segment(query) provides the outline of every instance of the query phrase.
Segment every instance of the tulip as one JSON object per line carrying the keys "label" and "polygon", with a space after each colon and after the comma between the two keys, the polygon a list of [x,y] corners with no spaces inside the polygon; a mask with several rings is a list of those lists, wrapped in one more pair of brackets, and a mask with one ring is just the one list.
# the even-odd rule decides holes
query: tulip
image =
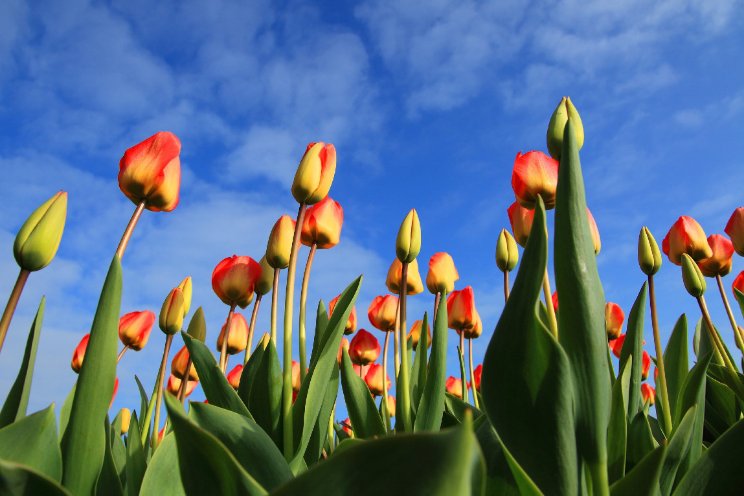
{"label": "tulip", "polygon": [[[423,320],[416,320],[412,325],[410,330],[408,333],[408,338],[411,341],[413,350],[417,349],[420,338],[423,324]],[[427,322],[426,328],[427,338],[427,348],[431,346],[432,340],[431,329]]]}
{"label": "tulip", "polygon": [[643,401],[645,405],[646,403],[651,406],[655,404],[655,392],[656,394],[655,388],[647,383],[643,383],[640,387]]}
{"label": "tulip", "polygon": [[735,279],[732,285],[732,290],[735,296],[737,296],[737,291],[741,293],[744,293],[744,271],[743,271],[739,273],[739,274]]}
{"label": "tulip", "polygon": [[551,296],[551,301],[556,312],[558,311],[558,306],[559,302],[557,290],[553,292]]}
{"label": "tulip", "polygon": [[178,288],[174,288],[166,298],[162,306],[159,318],[159,325],[161,330],[166,334],[171,336],[182,329],[184,317],[184,303],[183,292]]}
{"label": "tulip", "polygon": [[[176,354],[172,360],[171,365],[171,374],[177,378],[182,379],[186,373],[186,369],[190,356],[186,346],[183,346]],[[192,366],[189,371],[189,381],[198,381],[199,377],[195,367]]]}
{"label": "tulip", "polygon": [[313,205],[326,197],[333,181],[336,167],[336,151],[334,145],[321,142],[315,142],[308,145],[296,172],[291,189],[292,194],[297,202],[301,204]]}
{"label": "tulip", "polygon": [[480,392],[481,385],[482,371],[482,364],[476,367],[474,371],[474,377],[473,384],[475,388],[476,391]]}
{"label": "tulip", "polygon": [[339,366],[341,365],[343,357],[343,352],[345,348],[348,351],[350,345],[349,341],[346,337],[342,337],[341,341],[337,355],[337,362]]}
{"label": "tulip", "polygon": [[617,338],[609,341],[608,344],[613,354],[618,358],[620,358],[621,352],[624,342],[626,334],[620,334]]}
{"label": "tulip", "polygon": [[459,275],[452,258],[447,252],[437,252],[429,259],[429,270],[426,279],[426,284],[428,289],[432,294],[443,293],[449,293],[454,290],[455,282],[459,279]]}
{"label": "tulip", "polygon": [[460,331],[473,328],[477,325],[478,319],[478,313],[475,306],[474,295],[473,290],[471,286],[466,286],[463,290],[452,291],[447,299],[448,327]]}
{"label": "tulip", "polygon": [[255,293],[261,296],[266,294],[272,291],[274,275],[274,268],[269,265],[265,256],[260,259],[259,264],[261,268],[261,274],[255,284]]}
{"label": "tulip", "polygon": [[79,373],[83,363],[84,358],[87,348],[90,336],[90,334],[85,334],[75,349],[73,355],[71,363],[71,367],[75,373]]}
{"label": "tulip", "polygon": [[559,162],[539,151],[531,151],[524,154],[518,152],[514,164],[512,178],[512,185],[517,201],[524,207],[531,209],[535,208],[538,195],[542,197],[546,209],[552,209],[555,205],[555,199],[558,177]]}
{"label": "tulip", "polygon": [[688,293],[692,296],[697,298],[703,295],[706,289],[706,284],[705,279],[699,267],[695,263],[692,257],[686,253],[682,253],[682,257],[681,261],[683,282]]}
{"label": "tulip", "polygon": [[387,407],[388,414],[391,418],[395,416],[396,406],[396,399],[395,397],[391,395],[387,395],[386,407]]}
{"label": "tulip", "polygon": [[[357,323],[357,317],[356,310],[355,306],[353,306],[351,312],[345,326],[344,333],[347,335],[353,334],[356,329]],[[339,295],[329,301],[329,318],[332,317],[333,313],[338,302],[341,295]]]}
{"label": "tulip", "polygon": [[240,383],[240,381],[244,367],[242,364],[238,364],[228,373],[227,378],[228,383],[234,388],[232,389],[238,390]]}
{"label": "tulip", "polygon": [[389,376],[385,375],[385,381],[383,385],[383,367],[378,364],[371,364],[367,373],[364,378],[365,381],[371,393],[375,396],[383,396],[390,387],[391,384]]}
{"label": "tulip", "polygon": [[642,356],[642,367],[641,371],[642,373],[642,380],[646,380],[648,377],[650,369],[651,362],[649,354],[645,351],[643,351]]}
{"label": "tulip", "polygon": [[462,380],[453,376],[449,376],[446,381],[445,385],[446,389],[446,392],[460,399],[464,398],[463,397],[462,391],[463,389],[463,384]]}
{"label": "tulip", "polygon": [[482,321],[480,315],[476,312],[474,325],[460,329],[456,329],[457,333],[462,335],[466,339],[473,339],[477,338],[482,334],[483,326]]}
{"label": "tulip", "polygon": [[349,356],[352,363],[359,365],[368,365],[374,362],[378,359],[381,350],[379,342],[376,337],[364,329],[360,329],[352,339],[349,346]]}
{"label": "tulip", "polygon": [[159,132],[140,143],[126,150],[120,161],[118,180],[121,191],[136,205],[144,203],[147,209],[153,211],[172,211],[178,205],[181,176],[180,161],[179,157],[181,146],[180,142],[176,136],[169,132]]}
{"label": "tulip", "polygon": [[[230,324],[227,340],[226,349],[226,354],[233,355],[245,350],[248,336],[248,324],[242,314],[235,312],[229,320]],[[221,351],[224,343],[227,326],[227,321],[222,327],[219,335],[217,339],[217,350]]]}
{"label": "tulip", "polygon": [[182,280],[182,281],[177,287],[182,291],[184,300],[184,318],[188,313],[191,306],[193,289],[192,288],[192,280],[191,276],[188,276]]}
{"label": "tulip", "polygon": [[45,202],[31,214],[21,227],[16,236],[13,249],[16,261],[21,269],[29,272],[38,271],[45,267],[52,261],[56,254],[60,244],[65,225],[67,209],[67,193],[61,190]]}
{"label": "tulip", "polygon": [[325,249],[334,247],[339,243],[341,231],[343,223],[343,209],[339,203],[328,196],[311,207],[307,209],[302,225],[301,236],[301,241],[304,245],[309,246],[315,245],[320,249]]}
{"label": "tulip", "polygon": [[127,408],[122,408],[120,411],[121,426],[120,431],[120,435],[124,435],[128,433],[129,428],[131,420],[131,411]]}
{"label": "tulip", "polygon": [[141,350],[148,342],[156,316],[152,311],[136,311],[125,314],[120,318],[118,330],[120,341],[127,347],[137,351]]}
{"label": "tulip", "polygon": [[620,336],[625,316],[621,307],[615,303],[611,302],[607,302],[605,306],[605,325],[608,341],[616,339]]}
{"label": "tulip", "polygon": [[[182,379],[179,378],[172,374],[168,377],[167,386],[167,391],[173,395],[177,396],[181,387],[182,383]],[[193,391],[198,383],[198,381],[189,380],[186,384],[184,393],[184,397],[190,396]]]}
{"label": "tulip", "polygon": [[301,381],[300,372],[301,370],[299,362],[293,360],[291,367],[291,373],[292,381],[291,385],[294,392],[299,392],[301,385]]}
{"label": "tulip", "polygon": [[740,256],[744,256],[744,207],[738,207],[732,214],[725,228],[725,232],[729,235],[735,250]]}
{"label": "tulip", "polygon": [[347,417],[345,420],[341,421],[340,425],[343,432],[347,434],[350,438],[354,438],[353,430],[352,428],[350,419]]}
{"label": "tulip", "polygon": [[646,275],[651,276],[655,274],[660,269],[662,262],[661,256],[657,242],[647,227],[644,226],[639,233],[638,248],[638,262],[641,269]]}
{"label": "tulip", "polygon": [[516,267],[518,260],[518,251],[516,242],[514,238],[506,229],[502,229],[497,240],[496,251],[496,263],[498,268],[503,272],[509,272]]}
{"label": "tulip", "polygon": [[583,125],[579,114],[569,97],[563,97],[551,117],[547,132],[547,143],[548,149],[552,157],[558,160],[560,159],[565,127],[569,119],[572,121],[577,148],[581,149],[584,142],[584,134]]}
{"label": "tulip", "polygon": [[[406,278],[406,291],[408,295],[414,295],[423,292],[423,283],[418,268],[418,262],[414,259],[408,266]],[[400,294],[402,271],[402,263],[396,257],[393,261],[388,271],[386,281],[386,285],[391,293]]]}
{"label": "tulip", "polygon": [[682,216],[673,224],[662,243],[662,249],[672,263],[678,265],[682,265],[682,254],[688,254],[696,261],[702,259],[712,257],[712,252],[702,228],[695,219],[687,216]]}
{"label": "tulip", "polygon": [[353,369],[355,374],[359,376],[360,378],[364,379],[365,375],[369,371],[370,365],[363,365],[353,364]]}
{"label": "tulip", "polygon": [[276,269],[283,269],[288,267],[292,248],[292,244],[295,227],[295,221],[289,215],[283,215],[277,221],[272,229],[269,237],[265,256],[267,261],[270,266]]}
{"label": "tulip", "polygon": [[712,256],[697,261],[698,266],[703,274],[707,277],[725,276],[732,270],[732,259],[734,251],[734,246],[730,240],[721,235],[715,234],[708,237],[707,240],[712,252]]}
{"label": "tulip", "polygon": [[114,385],[112,395],[110,402],[109,407],[110,408],[117,394],[119,385],[119,381],[118,377],[115,377]]}
{"label": "tulip", "polygon": [[416,209],[411,209],[404,219],[399,229],[396,241],[396,257],[403,263],[412,263],[419,253],[421,248],[421,228],[419,219]]}
{"label": "tulip", "polygon": [[256,283],[261,276],[262,268],[252,257],[234,255],[221,261],[215,268],[212,275],[212,286],[215,293],[226,305],[244,308],[252,301]]}
{"label": "tulip", "polygon": [[534,217],[534,210],[528,209],[522,206],[519,203],[515,202],[506,210],[510,221],[511,228],[517,243],[523,247],[525,247],[531,231]]}
{"label": "tulip", "polygon": [[398,303],[398,297],[391,295],[375,296],[368,309],[368,317],[371,324],[376,328],[384,332],[390,332],[394,330],[396,325],[396,318]]}
{"label": "tulip", "polygon": [[600,236],[596,222],[593,216],[587,207],[587,211],[588,221],[589,225],[593,243],[595,255],[599,254],[601,247],[601,241]]}

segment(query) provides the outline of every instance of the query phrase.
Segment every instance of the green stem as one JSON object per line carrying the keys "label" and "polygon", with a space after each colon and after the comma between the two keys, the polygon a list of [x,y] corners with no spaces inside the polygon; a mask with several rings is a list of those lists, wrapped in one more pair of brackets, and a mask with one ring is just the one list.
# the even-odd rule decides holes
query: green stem
{"label": "green stem", "polygon": [[186,388],[189,380],[191,367],[192,367],[192,360],[190,356],[189,357],[185,370],[184,376],[181,380],[177,396],[178,400],[183,404],[185,397]]}
{"label": "green stem", "polygon": [[744,340],[741,335],[738,327],[733,313],[726,294],[721,276],[717,274],[716,278],[718,286],[730,323],[732,327],[736,343],[738,348],[744,353]]}
{"label": "green stem", "polygon": [[712,341],[721,356],[725,366],[731,370],[734,374],[738,373],[736,368],[730,358],[717,332],[714,327],[708,311],[704,297],[702,295],[696,298],[702,313],[706,327],[707,327]]}
{"label": "green stem", "polygon": [[436,317],[438,309],[438,307],[442,298],[442,294],[441,292],[437,292],[435,296],[434,307],[434,312],[432,320]]}
{"label": "green stem", "polygon": [[21,269],[10,295],[0,322],[0,352],[2,349],[3,345],[11,321],[22,292],[30,274],[29,270]]}
{"label": "green stem", "polygon": [[271,316],[270,327],[271,341],[277,348],[277,322],[278,300],[278,292],[280,269],[274,269],[274,275],[272,293],[272,297]]}
{"label": "green stem", "polygon": [[472,338],[468,338],[469,358],[469,367],[471,387],[472,392],[473,396],[473,402],[476,409],[480,409],[478,397],[476,389],[476,385],[474,373],[473,360],[473,349]]}
{"label": "green stem", "polygon": [[329,454],[332,454],[335,448],[335,438],[334,420],[336,408],[336,405],[334,404],[329,418],[329,422],[327,434],[329,446]]}
{"label": "green stem", "polygon": [[383,386],[383,402],[384,408],[382,408],[384,421],[387,432],[390,432],[391,428],[389,413],[386,407],[387,395],[387,370],[388,356],[389,340],[390,332],[385,332],[385,338],[383,348],[383,358],[382,362],[383,372],[382,382]]}
{"label": "green stem", "polygon": [[652,320],[652,326],[657,359],[656,366],[659,372],[659,376],[657,384],[659,395],[663,410],[663,420],[667,439],[671,436],[673,427],[671,415],[671,410],[668,392],[662,345],[659,328],[653,275],[649,275],[648,280],[650,303],[650,308]]}
{"label": "green stem", "polygon": [[262,295],[258,294],[256,298],[252,312],[250,321],[246,347],[245,353],[244,364],[247,364],[251,354],[252,345],[257,317],[258,312],[260,305]]}
{"label": "green stem", "polygon": [[129,347],[125,345],[119,353],[117,357],[117,363],[119,363],[128,349],[129,349]]}
{"label": "green stem", "polygon": [[469,402],[469,396],[467,386],[466,375],[465,371],[464,348],[464,331],[459,332],[460,342],[458,349],[459,358],[460,362],[461,378],[461,384],[462,398],[466,403]]}
{"label": "green stem", "polygon": [[220,359],[220,368],[223,374],[227,373],[226,372],[227,364],[227,346],[231,329],[231,324],[236,305],[234,303],[230,308],[226,322],[225,329],[225,333],[221,348]]}
{"label": "green stem", "polygon": [[508,300],[510,291],[509,284],[509,275],[508,271],[504,271],[503,274],[504,297],[505,304]]}
{"label": "green stem", "polygon": [[300,373],[301,381],[305,381],[307,362],[306,357],[306,308],[307,294],[309,283],[311,269],[317,245],[313,244],[310,249],[303,276],[300,299],[299,333],[299,345]]}
{"label": "green stem", "polygon": [[543,283],[543,291],[547,309],[548,313],[550,330],[556,339],[558,339],[558,327],[555,308],[554,309],[552,298],[552,293],[550,284],[549,275],[546,266]]}
{"label": "green stem", "polygon": [[[398,417],[398,421],[402,426],[402,432],[412,432],[409,379],[410,370],[408,356],[406,320],[407,308],[407,283],[408,263],[403,263],[402,266],[399,303],[400,313],[399,337],[401,352],[401,360],[396,389],[397,396],[396,407]],[[423,328],[421,332],[426,332]]]}
{"label": "green stem", "polygon": [[139,220],[144,210],[146,205],[145,201],[138,204],[123,234],[116,251],[116,257],[120,260],[122,259],[132,235],[135,227]]}
{"label": "green stem", "polygon": [[396,308],[396,314],[394,334],[394,355],[395,377],[397,383],[397,380],[400,368],[400,347],[399,334],[398,334],[400,326],[400,297]]}
{"label": "green stem", "polygon": [[173,334],[168,334],[166,338],[163,355],[156,383],[157,391],[156,395],[155,408],[154,428],[153,430],[151,443],[153,451],[157,448],[159,442],[158,437],[158,431],[160,419],[160,410],[163,392],[163,385],[166,365],[170,348],[173,338]]}

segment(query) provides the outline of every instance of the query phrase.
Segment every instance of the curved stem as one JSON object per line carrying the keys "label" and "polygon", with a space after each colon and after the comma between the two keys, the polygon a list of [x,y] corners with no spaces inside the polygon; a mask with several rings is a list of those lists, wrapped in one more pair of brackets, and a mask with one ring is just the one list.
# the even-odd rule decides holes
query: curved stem
{"label": "curved stem", "polygon": [[412,431],[410,412],[410,402],[409,371],[406,321],[407,285],[408,262],[402,264],[399,307],[400,311],[399,323],[399,334],[401,357],[400,368],[396,385],[396,392],[397,400],[396,405],[398,420],[402,427],[402,432],[408,432]]}
{"label": "curved stem", "polygon": [[715,329],[709,314],[705,300],[703,296],[698,296],[697,300],[703,316],[705,324],[708,329],[711,339],[721,356],[726,367],[736,374],[737,370],[726,351],[725,347],[720,339],[720,337]]}
{"label": "curved stem", "polygon": [[509,284],[509,275],[508,271],[504,271],[503,274],[504,297],[505,304],[508,300],[510,291]]}
{"label": "curved stem", "polygon": [[383,409],[382,407],[384,421],[386,430],[389,432],[391,428],[389,413],[385,403],[387,400],[387,370],[388,356],[389,340],[390,332],[386,332],[384,341],[383,350],[383,356],[382,363],[383,371],[382,375],[383,393]]}
{"label": "curved stem", "polygon": [[189,382],[190,372],[192,365],[192,361],[191,357],[189,357],[185,371],[184,376],[181,380],[177,396],[178,400],[182,403],[184,402],[187,383]]}
{"label": "curved stem", "polygon": [[473,396],[473,401],[475,408],[479,409],[479,402],[477,393],[476,389],[476,385],[474,373],[473,360],[473,349],[472,338],[468,338],[469,358],[469,369],[470,375],[471,389]]}
{"label": "curved stem", "polygon": [[116,257],[120,260],[122,259],[132,235],[133,231],[141,216],[145,208],[145,201],[142,201],[136,208],[123,234],[116,251]]}
{"label": "curved stem", "polygon": [[252,344],[257,317],[258,311],[262,297],[259,293],[256,298],[252,312],[250,321],[245,353],[244,364],[247,364],[251,354]]}
{"label": "curved stem", "polygon": [[173,338],[173,334],[168,334],[165,342],[163,355],[157,379],[156,385],[157,391],[156,395],[154,424],[151,444],[154,451],[157,447],[159,442],[158,436],[159,432],[160,412],[160,408],[162,400],[163,390],[163,385],[166,365],[170,348]]}
{"label": "curved stem", "polygon": [[274,345],[276,349],[277,346],[277,322],[278,300],[278,292],[280,269],[274,269],[274,275],[272,293],[272,301],[271,314],[270,327],[271,341]]}
{"label": "curved stem", "polygon": [[8,329],[16,308],[22,292],[30,274],[29,270],[21,269],[10,295],[1,319],[0,320],[0,352],[2,349]]}
{"label": "curved stem", "polygon": [[738,327],[733,313],[727,297],[721,276],[717,274],[716,278],[718,286],[724,305],[727,314],[732,327],[736,343],[738,348],[744,353],[744,340],[741,335]]}
{"label": "curved stem", "polygon": [[667,439],[671,435],[673,427],[671,416],[671,408],[668,393],[663,351],[660,334],[655,295],[654,279],[653,275],[649,275],[648,280],[652,326],[657,359],[656,366],[659,372],[659,376],[657,384],[659,395],[663,410],[663,420]]}
{"label": "curved stem", "polygon": [[234,303],[230,308],[227,319],[225,327],[225,333],[221,347],[220,360],[220,368],[223,374],[227,373],[226,372],[227,364],[227,346],[231,329],[231,323],[234,312],[236,306]]}
{"label": "curved stem", "polygon": [[117,357],[117,363],[119,363],[126,352],[129,348],[129,347],[125,345],[119,353]]}
{"label": "curved stem", "polygon": [[301,381],[305,380],[307,364],[306,355],[306,310],[307,292],[309,284],[310,274],[312,264],[317,247],[315,243],[310,248],[302,280],[300,300],[299,330],[298,334],[299,344],[300,372]]}

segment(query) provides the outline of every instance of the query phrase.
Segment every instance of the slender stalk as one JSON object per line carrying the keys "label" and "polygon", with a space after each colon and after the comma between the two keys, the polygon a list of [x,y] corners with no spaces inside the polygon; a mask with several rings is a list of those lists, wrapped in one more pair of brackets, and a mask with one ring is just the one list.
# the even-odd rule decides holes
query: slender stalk
{"label": "slender stalk", "polygon": [[307,294],[312,264],[317,247],[314,243],[310,248],[302,280],[300,300],[299,331],[298,335],[299,343],[300,373],[301,381],[305,380],[307,364],[306,353],[306,308]]}
{"label": "slender stalk", "polygon": [[145,208],[145,201],[142,201],[136,208],[123,234],[116,251],[116,257],[120,260],[122,259],[132,235],[133,231],[141,216]]}
{"label": "slender stalk", "polygon": [[438,292],[437,292],[435,296],[434,309],[434,313],[432,319],[432,323],[435,319],[438,311],[438,307],[442,298],[442,293]]}
{"label": "slender stalk", "polygon": [[129,347],[125,345],[119,353],[117,357],[117,363],[119,363],[128,349],[129,349]]}
{"label": "slender stalk", "polygon": [[192,361],[191,357],[189,357],[185,371],[184,376],[181,380],[177,396],[178,400],[183,404],[185,397],[186,387],[189,380],[191,367],[192,367]]}
{"label": "slender stalk", "polygon": [[[408,360],[407,333],[406,312],[407,314],[407,283],[408,263],[402,263],[399,306],[399,334],[401,357],[400,369],[396,385],[398,421],[401,423],[403,432],[408,432],[412,431],[410,412],[410,399],[409,376],[410,370]],[[427,332],[424,328],[423,332]]]}
{"label": "slender stalk", "polygon": [[556,339],[558,338],[558,327],[555,309],[553,305],[552,294],[548,272],[546,267],[543,283],[543,291],[547,309],[548,313],[550,330]]}
{"label": "slender stalk", "polygon": [[[385,332],[385,338],[383,348],[383,361],[382,359],[383,373],[382,381],[383,387],[383,402],[387,401],[387,371],[389,340],[390,332]],[[389,413],[387,408],[382,408],[384,421],[386,429],[389,432],[391,428]]]}
{"label": "slender stalk", "polygon": [[509,283],[509,275],[508,271],[504,271],[503,274],[504,298],[505,304],[508,300],[510,292]]}
{"label": "slender stalk", "polygon": [[475,408],[479,409],[479,403],[478,396],[476,390],[476,385],[474,373],[473,360],[473,349],[472,338],[468,338],[469,358],[469,368],[470,376],[471,388],[473,395],[473,401]]}
{"label": "slender stalk", "polygon": [[728,300],[721,276],[720,275],[716,275],[717,284],[724,304],[725,309],[732,327],[736,343],[738,348],[744,353],[744,340],[741,335],[735,319],[735,318]]}
{"label": "slender stalk", "polygon": [[258,311],[262,297],[259,293],[256,298],[252,312],[250,321],[245,353],[244,364],[247,364],[251,354],[252,344],[257,317]]}
{"label": "slender stalk", "polygon": [[719,336],[714,327],[710,316],[707,307],[705,300],[703,296],[698,296],[697,300],[707,328],[714,345],[720,354],[726,367],[736,374],[737,370],[730,358]]}
{"label": "slender stalk", "polygon": [[293,435],[292,402],[292,331],[295,277],[298,252],[299,254],[300,235],[305,215],[306,205],[302,202],[299,206],[295,227],[287,274],[286,294],[284,310],[284,359],[282,401],[283,435],[283,451],[286,459],[291,459],[294,450]]}
{"label": "slender stalk", "polygon": [[278,300],[278,293],[279,281],[280,269],[274,269],[274,275],[272,293],[272,301],[271,314],[270,327],[271,341],[277,348],[277,322]]}
{"label": "slender stalk", "polygon": [[157,391],[155,405],[155,414],[151,445],[154,451],[157,447],[159,442],[158,433],[160,418],[160,408],[162,400],[163,390],[163,385],[166,365],[171,344],[174,336],[170,333],[166,338],[163,355],[160,366],[156,383]]}
{"label": "slender stalk", "polygon": [[11,321],[22,292],[30,274],[29,270],[21,269],[10,295],[1,319],[0,320],[0,352],[2,349],[3,345]]}
{"label": "slender stalk", "polygon": [[220,368],[223,374],[225,374],[227,366],[227,346],[231,329],[231,323],[232,319],[235,309],[236,305],[234,303],[230,308],[226,322],[225,333],[221,348],[220,359]]}
{"label": "slender stalk", "polygon": [[671,410],[668,392],[662,345],[660,335],[655,294],[654,278],[653,275],[648,275],[648,281],[652,324],[657,361],[656,366],[659,373],[658,381],[656,382],[663,411],[663,420],[667,439],[671,435],[673,427],[671,415]]}
{"label": "slender stalk", "polygon": [[469,398],[467,386],[467,382],[465,373],[464,346],[464,333],[461,331],[459,334],[460,342],[458,350],[460,362],[461,376],[461,387],[462,397],[463,401],[468,402]]}
{"label": "slender stalk", "polygon": [[399,335],[400,321],[401,300],[399,297],[396,312],[395,324],[394,335],[394,360],[396,382],[398,377],[400,366],[400,346]]}

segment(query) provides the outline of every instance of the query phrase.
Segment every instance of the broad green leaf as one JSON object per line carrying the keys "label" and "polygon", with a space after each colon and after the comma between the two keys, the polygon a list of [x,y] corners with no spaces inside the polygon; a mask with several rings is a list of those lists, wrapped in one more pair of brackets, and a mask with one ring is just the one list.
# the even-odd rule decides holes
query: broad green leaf
{"label": "broad green leaf", "polygon": [[149,463],[142,483],[140,495],[145,496],[185,496],[186,494],[181,481],[180,471],[176,469],[179,462],[175,436],[172,432],[166,434]]}
{"label": "broad green leaf", "polygon": [[655,449],[658,445],[652,434],[650,425],[647,417],[644,412],[637,412],[628,427],[627,438],[626,465],[629,470],[640,462],[647,454]]}
{"label": "broad green leaf", "polygon": [[612,403],[608,433],[608,474],[609,482],[612,483],[622,478],[625,474],[628,420],[627,415],[627,407],[630,378],[633,358],[631,355],[622,367],[612,388]]}
{"label": "broad green leaf", "polygon": [[111,264],[103,288],[91,329],[90,338],[83,363],[78,378],[68,424],[62,438],[61,446],[64,470],[62,482],[67,489],[76,494],[88,494],[93,491],[103,462],[108,433],[103,428],[111,400],[116,376],[116,362],[122,281],[120,261],[115,257]]}
{"label": "broad green leaf", "polygon": [[[695,463],[702,453],[703,428],[705,412],[706,374],[713,355],[710,353],[704,357],[692,368],[683,382],[673,417],[673,421],[675,432],[679,427],[684,415],[691,407],[696,406],[695,416],[690,436],[691,442],[690,447],[680,464],[679,474],[685,474],[690,466]],[[681,478],[678,474],[677,481]]]}
{"label": "broad green leaf", "polygon": [[529,477],[508,452],[495,430],[488,420],[487,415],[480,414],[474,422],[474,432],[481,448],[486,466],[486,494],[503,496],[541,494]]}
{"label": "broad green leaf", "polygon": [[624,477],[610,487],[610,494],[613,496],[626,496],[655,495],[659,494],[659,480],[666,453],[666,446],[659,446],[651,451]]}
{"label": "broad green leaf", "polygon": [[[428,342],[428,332],[422,332],[420,336],[413,362],[410,386],[411,390],[411,404],[414,415],[417,412],[422,392],[426,382]],[[428,327],[428,313],[425,311],[421,329],[425,331]]]}
{"label": "broad green leaf", "polygon": [[[481,388],[485,410],[507,449],[519,464],[540,488],[566,494],[574,494],[578,492],[576,442],[574,430],[574,408],[570,364],[562,348],[537,319],[537,307],[547,260],[547,234],[544,205],[540,199],[535,212],[532,229],[513,288],[491,339],[484,358]],[[606,368],[603,362],[601,374],[606,377]]]}
{"label": "broad green leaf", "polygon": [[248,474],[225,446],[212,434],[198,426],[186,417],[178,400],[167,392],[164,399],[176,438],[180,473],[183,486],[186,494],[257,495],[266,495],[266,491],[255,479]]}
{"label": "broad green leaf", "polygon": [[474,419],[478,419],[483,413],[472,405],[455,396],[450,394],[445,394],[445,412],[449,414],[458,421],[456,423],[463,423],[468,411]]}
{"label": "broad green leaf", "polygon": [[[113,456],[111,442],[107,442],[102,467],[97,480],[95,494],[106,495],[119,496],[123,495],[122,481]],[[105,424],[105,428],[109,434],[113,431],[113,427],[109,426],[107,417]]]}
{"label": "broad green leaf", "polygon": [[596,258],[588,221],[584,187],[578,148],[574,134],[575,123],[570,119],[565,126],[563,143],[565,147],[561,154],[556,197],[555,222],[554,261],[557,293],[570,296],[562,300],[558,317],[560,343],[568,358],[573,376],[576,443],[580,458],[586,462],[595,484],[603,485],[607,482],[599,480],[606,472],[607,455],[606,450],[606,439],[610,408],[610,380],[607,373],[606,354],[607,342],[604,319],[605,297],[597,269]]}
{"label": "broad green leaf", "polygon": [[682,384],[689,370],[688,345],[688,328],[686,315],[682,314],[678,319],[674,327],[664,352],[664,362],[667,384],[667,389],[669,398],[671,413],[675,412],[677,399],[681,389]]}
{"label": "broad green leaf", "polygon": [[121,421],[118,415],[113,426],[112,424],[109,439],[109,444],[113,461],[122,484],[125,483],[126,477],[125,469],[126,465],[127,451],[121,436]]}
{"label": "broad green leaf", "polygon": [[445,404],[445,388],[447,369],[447,343],[448,335],[446,295],[442,294],[442,301],[439,305],[435,316],[433,329],[432,344],[426,377],[418,407],[414,425],[414,432],[436,431],[440,429]]}
{"label": "broad green leaf", "polygon": [[60,482],[62,474],[62,462],[61,455],[57,441],[56,423],[53,404],[47,408],[16,421],[0,430],[0,459],[21,464],[28,467],[53,480]]}
{"label": "broad green leaf", "polygon": [[259,371],[265,353],[265,349],[260,343],[254,350],[249,358],[242,371],[238,389],[238,395],[250,411],[250,400],[251,390],[256,381],[256,377]]}
{"label": "broad green leaf", "polygon": [[711,364],[707,378],[705,408],[705,423],[706,439],[710,436],[713,440],[719,437],[739,420],[741,413],[738,406],[737,398],[734,392],[726,385],[712,377],[710,372],[718,366]]}
{"label": "broad green leaf", "polygon": [[14,463],[8,461],[0,460],[0,494],[11,496],[35,496],[39,495],[50,496],[70,496],[70,493],[53,480],[42,474],[33,470],[26,466]]}
{"label": "broad green leaf", "polygon": [[366,384],[355,372],[346,350],[344,350],[342,356],[341,378],[343,393],[349,417],[356,437],[363,439],[376,436],[384,436],[386,432],[383,422],[378,412],[374,401]]}
{"label": "broad green leaf", "polygon": [[4,404],[0,413],[0,429],[25,416],[31,388],[34,366],[43,319],[45,306],[45,297],[42,298],[31,327],[20,368],[16,379],[11,387]]}
{"label": "broad green leaf", "polygon": [[70,413],[72,408],[72,404],[74,399],[75,391],[77,387],[77,381],[68,393],[64,402],[60,410],[59,430],[58,433],[60,441],[61,442],[63,436],[69,421]]}
{"label": "broad green leaf", "polygon": [[317,360],[320,350],[320,344],[324,338],[324,334],[328,327],[329,317],[323,300],[319,300],[316,314],[315,333],[314,331],[312,350],[311,349],[310,367],[314,366]]}
{"label": "broad green leaf", "polygon": [[694,406],[687,411],[677,429],[669,442],[665,459],[663,464],[659,482],[662,494],[671,494],[674,482],[677,477],[678,470],[683,459],[689,450],[691,442],[691,436],[694,424],[696,407]]}
{"label": "broad green leaf", "polygon": [[328,440],[327,436],[328,432],[329,421],[333,412],[338,394],[339,388],[339,367],[334,367],[327,387],[325,392],[325,396],[319,413],[307,448],[305,454],[305,460],[308,465],[313,464],[319,460]]}
{"label": "broad green leaf", "polygon": [[130,441],[127,446],[127,457],[125,469],[126,475],[126,488],[128,496],[135,496],[139,494],[142,482],[146,469],[146,460],[142,445],[136,440],[140,439],[140,434],[136,414],[134,413],[130,423]]}
{"label": "broad green leaf", "polygon": [[625,340],[622,348],[619,362],[621,367],[632,357],[632,365],[630,371],[630,377],[627,402],[626,406],[628,419],[634,419],[641,405],[641,393],[640,388],[642,381],[642,369],[643,335],[644,324],[647,293],[647,283],[644,282],[632,307],[629,316]]}
{"label": "broad green leaf", "polygon": [[271,340],[262,354],[260,363],[253,378],[253,384],[249,385],[250,389],[247,405],[256,423],[273,438],[275,443],[281,443],[281,405],[282,373],[279,361],[279,357]]}

